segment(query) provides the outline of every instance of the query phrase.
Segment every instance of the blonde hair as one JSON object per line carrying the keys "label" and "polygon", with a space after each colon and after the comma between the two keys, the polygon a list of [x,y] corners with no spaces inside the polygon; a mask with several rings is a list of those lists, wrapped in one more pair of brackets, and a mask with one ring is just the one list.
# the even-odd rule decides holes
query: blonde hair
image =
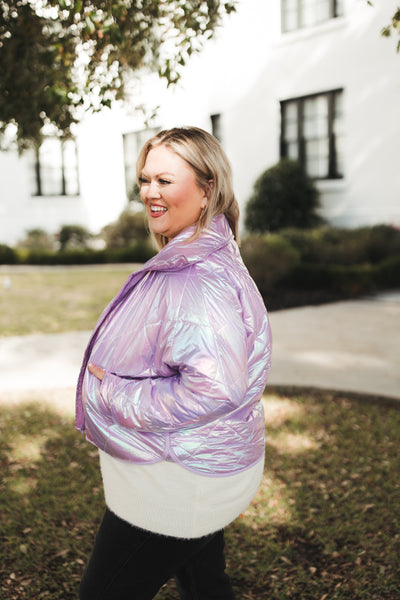
{"label": "blonde hair", "polygon": [[[184,160],[195,172],[197,184],[206,191],[208,199],[207,206],[202,210],[193,235],[190,239],[195,239],[211,222],[214,216],[221,214],[225,215],[236,241],[239,242],[238,233],[239,207],[233,191],[232,173],[229,161],[221,145],[215,137],[204,130],[194,127],[182,127],[161,131],[145,143],[139,155],[137,163],[137,176],[139,180],[150,150],[160,145],[164,145]],[[164,247],[169,240],[160,234],[154,234],[155,240],[160,248]]]}

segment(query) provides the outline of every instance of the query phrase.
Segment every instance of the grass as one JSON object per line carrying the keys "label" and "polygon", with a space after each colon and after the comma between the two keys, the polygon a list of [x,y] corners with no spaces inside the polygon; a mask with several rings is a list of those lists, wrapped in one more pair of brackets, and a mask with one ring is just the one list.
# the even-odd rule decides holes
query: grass
{"label": "grass", "polygon": [[[325,391],[277,389],[265,395],[267,444],[264,478],[259,493],[246,511],[227,530],[227,563],[237,598],[243,600],[393,600],[399,599],[400,577],[398,566],[400,551],[400,490],[399,473],[400,405],[386,400]],[[72,418],[73,390],[0,394],[0,598],[6,600],[76,600],[79,581],[104,509],[104,502],[96,449],[74,431]],[[133,267],[115,265],[96,269],[0,269],[0,335],[6,336],[91,329],[105,305],[124,283]],[[157,600],[176,600],[177,594],[171,581],[158,593]]]}
{"label": "grass", "polygon": [[[237,597],[243,600],[283,600],[288,598],[308,600],[394,600],[399,598],[400,580],[398,565],[400,550],[400,461],[399,457],[400,411],[396,404],[326,391],[274,390],[265,395],[267,445],[267,457],[263,482],[258,494],[247,510],[227,530],[227,563]],[[96,449],[73,430],[70,408],[61,411],[55,399],[42,392],[29,404],[23,395],[14,403],[0,402],[0,597],[6,600],[76,600],[78,585],[104,506]],[[170,600],[178,598],[172,581],[157,595],[157,600]]]}
{"label": "grass", "polygon": [[56,333],[92,329],[103,309],[119,290],[132,271],[132,265],[110,266],[91,268],[59,268],[9,269],[3,268],[0,272],[0,336],[8,336],[41,333]]}

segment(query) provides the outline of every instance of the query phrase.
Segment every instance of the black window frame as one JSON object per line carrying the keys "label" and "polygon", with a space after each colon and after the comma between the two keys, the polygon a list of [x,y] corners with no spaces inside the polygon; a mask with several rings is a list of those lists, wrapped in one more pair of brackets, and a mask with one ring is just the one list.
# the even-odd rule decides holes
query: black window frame
{"label": "black window frame", "polygon": [[[60,164],[56,167],[59,171],[57,179],[60,185],[59,191],[53,193],[45,192],[45,173],[50,168],[41,161],[40,152],[41,146],[37,146],[35,150],[34,167],[34,179],[35,191],[32,195],[36,197],[76,197],[80,195],[79,167],[76,140],[73,138],[62,139],[56,136],[47,135],[44,139],[54,139],[60,143]],[[74,178],[75,188],[75,192],[70,192],[68,188],[66,172],[65,147],[65,143],[73,143],[76,160],[75,165],[75,174]]]}
{"label": "black window frame", "polygon": [[288,29],[287,22],[288,22],[287,15],[288,6],[287,5],[288,0],[281,0],[281,29],[282,33],[288,33],[312,26],[313,27],[333,19],[343,16],[343,9],[339,11],[339,6],[342,6],[338,0],[326,0],[329,4],[329,15],[327,19],[323,19],[321,20],[317,19],[310,25],[304,25],[304,15],[306,3],[309,0],[296,0],[296,26]]}
{"label": "black window frame", "polygon": [[210,115],[212,134],[217,138],[220,143],[222,143],[222,118],[221,113],[217,113]]}
{"label": "black window frame", "polygon": [[[142,148],[146,141],[153,137],[160,131],[160,127],[149,127],[136,130],[129,130],[122,134],[123,152],[124,167],[125,189],[127,197],[129,198],[137,182],[136,179],[136,163]],[[135,148],[132,157],[132,148],[133,144]]]}
{"label": "black window frame", "polygon": [[289,103],[295,103],[297,108],[297,132],[298,160],[305,170],[307,165],[306,148],[306,139],[304,135],[304,105],[307,100],[319,97],[326,97],[328,110],[327,125],[328,153],[328,171],[326,176],[310,176],[318,180],[336,180],[344,178],[344,173],[339,172],[338,166],[336,137],[334,129],[334,123],[336,110],[335,103],[335,99],[339,94],[343,95],[344,91],[342,87],[337,89],[315,93],[303,96],[287,99],[280,101],[281,121],[280,144],[280,158],[288,158],[287,143],[285,133],[285,129],[287,122],[285,118],[285,111]]}

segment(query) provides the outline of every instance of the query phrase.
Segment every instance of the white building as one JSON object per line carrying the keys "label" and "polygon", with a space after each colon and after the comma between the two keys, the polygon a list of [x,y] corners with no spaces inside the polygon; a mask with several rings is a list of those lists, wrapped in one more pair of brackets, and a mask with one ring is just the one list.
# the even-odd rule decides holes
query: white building
{"label": "white building", "polygon": [[[397,0],[376,0],[371,7],[366,0],[239,0],[237,12],[228,17],[225,24],[201,54],[193,58],[177,87],[168,90],[155,78],[147,79],[143,85],[143,97],[149,107],[160,106],[153,128],[192,124],[213,131],[220,138],[232,164],[236,191],[243,212],[256,178],[284,155],[301,160],[321,191],[322,215],[333,225],[348,227],[378,223],[400,224],[400,56],[396,51],[397,40],[380,37],[382,28],[388,24],[397,7]],[[0,243],[12,243],[24,236],[25,230],[38,227],[54,232],[63,224],[82,224],[95,231],[116,218],[126,204],[125,180],[132,181],[137,150],[149,134],[140,116],[114,111],[88,118],[80,127],[77,139],[77,163],[72,149],[65,148],[64,167],[53,140],[48,140],[42,149],[38,169],[32,156],[19,157],[11,152],[0,154]]]}

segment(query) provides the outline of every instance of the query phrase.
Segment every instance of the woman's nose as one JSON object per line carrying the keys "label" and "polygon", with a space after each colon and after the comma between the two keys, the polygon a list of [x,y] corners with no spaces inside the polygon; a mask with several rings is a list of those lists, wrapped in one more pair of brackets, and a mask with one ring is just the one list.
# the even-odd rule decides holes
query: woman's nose
{"label": "woman's nose", "polygon": [[155,180],[151,180],[148,187],[147,193],[148,197],[153,198],[155,197],[158,198],[160,197],[160,192],[158,182]]}

